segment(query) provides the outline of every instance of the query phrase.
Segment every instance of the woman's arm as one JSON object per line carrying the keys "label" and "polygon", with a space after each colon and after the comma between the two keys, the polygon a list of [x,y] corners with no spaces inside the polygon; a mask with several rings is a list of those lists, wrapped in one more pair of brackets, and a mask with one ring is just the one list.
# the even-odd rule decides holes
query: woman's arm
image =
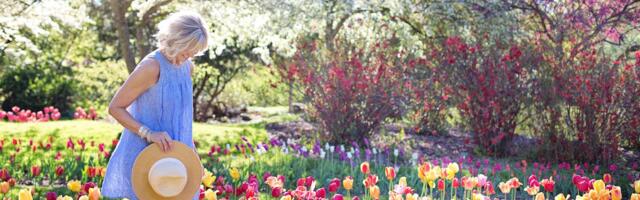
{"label": "woman's arm", "polygon": [[[160,71],[160,67],[158,62],[152,59],[144,59],[128,78],[116,93],[109,105],[109,114],[115,118],[120,124],[132,132],[137,133],[143,125],[135,120],[126,109],[128,106],[144,92],[156,83],[159,77]],[[166,132],[159,132],[159,134],[156,133],[149,135],[149,139],[160,146],[163,151],[167,151],[171,149],[170,138]]]}

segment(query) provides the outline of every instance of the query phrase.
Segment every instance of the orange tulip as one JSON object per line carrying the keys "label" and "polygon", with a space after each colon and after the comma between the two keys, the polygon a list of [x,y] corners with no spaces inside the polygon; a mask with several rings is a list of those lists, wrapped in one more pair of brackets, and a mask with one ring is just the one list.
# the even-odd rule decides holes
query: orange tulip
{"label": "orange tulip", "polygon": [[343,186],[345,189],[345,190],[349,191],[353,189],[353,179],[350,176],[346,177],[343,181]]}
{"label": "orange tulip", "polygon": [[535,200],[545,200],[545,198],[544,194],[540,192],[541,193],[537,193],[535,196]]}
{"label": "orange tulip", "polygon": [[378,186],[374,186],[369,189],[370,195],[374,200],[378,200],[380,197],[380,190]]}
{"label": "orange tulip", "polygon": [[611,199],[614,200],[621,200],[622,198],[621,188],[618,186],[613,186],[611,192]]}
{"label": "orange tulip", "polygon": [[5,194],[8,193],[8,192],[10,188],[10,184],[7,182],[1,182],[0,185],[0,192],[1,194]]}
{"label": "orange tulip", "polygon": [[640,200],[640,194],[632,194],[630,198],[630,200]]}
{"label": "orange tulip", "polygon": [[392,180],[394,179],[396,175],[395,170],[393,167],[386,167],[385,170],[385,174],[388,180]]}
{"label": "orange tulip", "polygon": [[93,188],[90,188],[89,191],[89,196],[88,194],[89,200],[99,200],[101,195],[100,191],[101,190],[97,187]]}

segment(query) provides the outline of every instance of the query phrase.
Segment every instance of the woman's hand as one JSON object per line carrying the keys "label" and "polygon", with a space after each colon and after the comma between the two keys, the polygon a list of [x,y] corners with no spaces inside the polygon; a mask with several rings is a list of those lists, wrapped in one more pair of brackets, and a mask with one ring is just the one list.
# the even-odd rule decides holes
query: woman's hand
{"label": "woman's hand", "polygon": [[148,137],[150,142],[157,144],[163,151],[164,152],[169,152],[172,148],[172,141],[173,141],[167,132],[153,132],[146,137]]}

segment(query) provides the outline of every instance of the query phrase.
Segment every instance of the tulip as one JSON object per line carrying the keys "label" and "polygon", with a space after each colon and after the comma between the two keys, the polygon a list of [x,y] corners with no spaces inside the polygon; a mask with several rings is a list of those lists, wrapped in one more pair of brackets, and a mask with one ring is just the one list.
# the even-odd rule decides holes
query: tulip
{"label": "tulip", "polygon": [[57,199],[55,200],[73,200],[73,198],[65,195],[66,196],[61,196],[57,197]]}
{"label": "tulip", "polygon": [[406,200],[417,200],[419,196],[417,195],[419,194],[406,194]]}
{"label": "tulip", "polygon": [[361,172],[366,175],[370,173],[370,166],[368,162],[363,162],[360,166]]}
{"label": "tulip", "polygon": [[607,184],[612,182],[612,178],[611,174],[607,173],[603,175],[603,179],[606,184],[607,182]]}
{"label": "tulip", "polygon": [[21,189],[19,192],[19,196],[18,200],[33,200],[31,189]]}
{"label": "tulip", "polygon": [[80,192],[81,188],[82,190],[82,186],[80,182],[81,181],[69,181],[67,184],[68,189],[76,193]]}
{"label": "tulip", "polygon": [[487,176],[483,175],[484,174],[479,174],[477,177],[478,182],[478,186],[480,187],[484,187],[486,185],[487,181]]}
{"label": "tulip", "polygon": [[293,199],[291,195],[287,195],[283,196],[280,200],[292,200]]}
{"label": "tulip", "polygon": [[92,187],[94,188],[90,188],[88,194],[89,200],[99,200],[101,195],[100,189],[97,187]]}
{"label": "tulip", "polygon": [[498,186],[500,190],[502,193],[506,194],[510,193],[511,188],[510,185],[504,182],[500,182]]}
{"label": "tulip", "polygon": [[351,199],[354,200],[359,200],[361,199],[357,196],[355,196]]}
{"label": "tulip", "polygon": [[632,194],[630,198],[630,200],[640,200],[640,194]]}
{"label": "tulip", "polygon": [[611,191],[611,199],[614,200],[621,200],[622,198],[621,188],[617,186],[613,186],[612,190]]}
{"label": "tulip", "polygon": [[338,182],[332,181],[331,182],[328,187],[329,187],[329,192],[332,193],[336,193],[340,186],[340,183],[338,179]]}
{"label": "tulip", "polygon": [[635,191],[635,193],[640,193],[640,180],[638,180],[634,182],[633,187]]}
{"label": "tulip", "polygon": [[212,187],[213,182],[215,182],[216,177],[212,175],[212,173],[205,169],[205,173],[203,177],[202,178],[202,183],[205,187],[210,188]]}
{"label": "tulip", "polygon": [[234,181],[236,181],[240,179],[240,173],[238,169],[237,168],[233,168],[231,169],[230,170],[230,175]]}
{"label": "tulip", "polygon": [[399,182],[398,184],[404,187],[408,186],[407,185],[407,182],[406,177],[400,177]]}
{"label": "tulip", "polygon": [[388,180],[390,181],[394,179],[396,175],[395,170],[393,167],[386,167],[385,170],[385,174]]}
{"label": "tulip", "polygon": [[63,175],[65,170],[63,166],[57,166],[55,170],[55,174],[58,176],[62,176]]}
{"label": "tulip", "polygon": [[47,192],[45,196],[46,198],[46,200],[57,200],[57,194],[54,192]]}
{"label": "tulip", "polygon": [[317,198],[321,198],[321,199],[326,197],[326,192],[325,188],[321,188],[316,191],[316,196]]}
{"label": "tulip", "polygon": [[207,189],[204,194],[204,199],[207,200],[217,200],[217,196],[216,192],[212,191],[211,189]]}
{"label": "tulip", "polygon": [[551,192],[551,194],[554,190],[555,182],[553,181],[553,177],[548,178],[550,179],[543,179],[540,184],[544,189],[547,192]]}
{"label": "tulip", "polygon": [[370,195],[374,200],[378,200],[380,196],[380,191],[379,187],[374,185],[370,188],[369,189]]}
{"label": "tulip", "polygon": [[598,180],[594,182],[593,185],[594,190],[599,193],[604,190],[605,190],[605,185],[604,181],[600,180]]}
{"label": "tulip", "polygon": [[282,188],[278,187],[274,188],[273,188],[271,193],[272,197],[276,198],[281,196],[282,194]]}
{"label": "tulip", "polygon": [[437,189],[440,191],[444,191],[445,189],[445,181],[444,183],[443,179],[439,179],[437,183]]}
{"label": "tulip", "polygon": [[518,179],[518,178],[513,177],[515,178],[510,179],[507,183],[510,187],[510,188],[515,189],[516,189],[523,185],[522,184]]}
{"label": "tulip", "polygon": [[31,168],[31,172],[33,177],[36,177],[40,175],[41,169],[39,166],[32,166]]}
{"label": "tulip", "polygon": [[352,180],[351,176],[348,176],[346,177],[345,178],[342,183],[343,183],[343,187],[344,187],[346,191],[347,189],[347,195],[350,196],[350,192],[353,188],[353,178]]}
{"label": "tulip", "polygon": [[10,188],[10,184],[7,182],[1,182],[0,185],[0,192],[1,194],[5,194],[8,193],[8,192]]}
{"label": "tulip", "polygon": [[566,198],[563,194],[559,194],[553,199],[556,200],[566,200],[570,199],[570,195],[566,196]]}
{"label": "tulip", "polygon": [[340,194],[335,194],[332,198],[332,200],[344,200],[344,197]]}
{"label": "tulip", "polygon": [[84,184],[82,188],[82,191],[85,193],[89,193],[89,190],[92,188],[96,187],[96,184],[92,182],[88,182]]}
{"label": "tulip", "polygon": [[452,187],[457,189],[460,185],[459,180],[458,178],[454,178],[452,181]]}
{"label": "tulip", "polygon": [[539,187],[535,186],[531,187],[526,187],[525,190],[528,194],[532,196],[536,195],[539,191]]}
{"label": "tulip", "polygon": [[543,193],[537,193],[535,196],[535,200],[545,200],[545,197]]}
{"label": "tulip", "polygon": [[430,164],[427,162],[423,162],[418,168],[418,175],[420,180],[424,183],[428,182],[427,177],[427,175],[430,170]]}
{"label": "tulip", "polygon": [[89,200],[89,197],[87,195],[83,195],[77,200]]}

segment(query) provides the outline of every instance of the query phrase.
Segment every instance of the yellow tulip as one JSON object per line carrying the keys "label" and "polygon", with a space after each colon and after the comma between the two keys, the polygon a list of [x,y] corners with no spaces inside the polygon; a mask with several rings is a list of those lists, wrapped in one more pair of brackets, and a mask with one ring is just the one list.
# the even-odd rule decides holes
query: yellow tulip
{"label": "yellow tulip", "polygon": [[1,182],[0,185],[0,194],[4,194],[8,193],[8,192],[10,188],[10,184],[7,182]]}
{"label": "yellow tulip", "polygon": [[[435,178],[431,180],[434,180],[440,178],[441,178],[440,176],[442,173],[442,168],[438,166],[434,167],[431,171],[433,171],[433,172],[435,176]],[[443,178],[445,178],[445,177],[441,177]]]}
{"label": "yellow tulip", "polygon": [[380,195],[380,190],[378,186],[374,186],[369,189],[370,195],[373,199],[379,199]]}
{"label": "yellow tulip", "polygon": [[407,182],[406,177],[401,177],[399,180],[399,185],[405,187],[407,186]]}
{"label": "yellow tulip", "polygon": [[55,200],[73,200],[73,198],[65,195],[66,196],[61,196],[57,197],[57,199]]}
{"label": "yellow tulip", "polygon": [[232,179],[236,181],[239,180],[240,176],[240,173],[238,169],[237,168],[233,168],[231,169],[230,170],[230,175],[232,178]]}
{"label": "yellow tulip", "polygon": [[419,196],[417,195],[419,194],[408,194],[410,193],[406,194],[406,200],[417,200]]}
{"label": "yellow tulip", "polygon": [[205,195],[204,199],[207,200],[217,200],[217,196],[216,192],[215,192],[210,189],[209,188],[206,192],[205,190]]}
{"label": "yellow tulip", "polygon": [[205,174],[202,178],[202,184],[206,187],[211,188],[211,187],[213,183],[216,179],[216,177],[212,175],[212,173],[207,170],[205,170]]}
{"label": "yellow tulip", "polygon": [[537,186],[533,186],[535,187],[526,187],[525,190],[528,194],[532,196],[536,195],[539,191],[539,187]]}
{"label": "yellow tulip", "polygon": [[470,199],[475,200],[483,200],[485,199],[483,195],[477,193],[473,193],[472,196],[472,198]]}
{"label": "yellow tulip", "polygon": [[535,200],[545,200],[545,198],[544,194],[540,192],[541,193],[536,194],[535,196]]}
{"label": "yellow tulip", "polygon": [[596,190],[596,192],[600,193],[601,191],[605,189],[605,185],[604,181],[600,180],[598,180],[593,183],[594,190]]}
{"label": "yellow tulip", "polygon": [[100,189],[97,187],[93,187],[95,188],[90,188],[89,190],[89,194],[88,196],[90,200],[99,200],[101,195]]}
{"label": "yellow tulip", "polygon": [[350,177],[346,177],[343,181],[343,187],[346,188],[344,189],[349,191],[353,189],[353,179],[349,176]]}
{"label": "yellow tulip", "polygon": [[613,186],[611,190],[611,199],[614,200],[621,200],[622,198],[621,188],[618,186]]}
{"label": "yellow tulip", "polygon": [[22,200],[33,200],[32,193],[31,195],[31,190],[29,189],[21,189],[19,192],[19,198],[17,199]]}
{"label": "yellow tulip", "polygon": [[510,193],[511,187],[510,185],[504,182],[500,182],[498,186],[500,190],[502,193],[506,194]]}
{"label": "yellow tulip", "polygon": [[459,165],[457,163],[453,162],[454,163],[450,163],[447,167],[447,169],[453,172],[454,174],[459,172]]}
{"label": "yellow tulip", "polygon": [[67,184],[68,189],[72,191],[77,193],[80,192],[81,188],[81,184],[80,181],[75,181],[75,180],[73,181],[69,181]]}
{"label": "yellow tulip", "polygon": [[426,162],[423,162],[418,168],[418,176],[420,180],[424,183],[428,182],[427,175],[429,173],[431,166],[430,168],[430,163]]}
{"label": "yellow tulip", "polygon": [[81,196],[78,200],[89,200],[89,197],[85,195]]}
{"label": "yellow tulip", "polygon": [[635,193],[640,193],[640,180],[638,180],[634,182],[633,187],[635,191]]}
{"label": "yellow tulip", "polygon": [[640,200],[640,194],[632,194],[630,198],[630,200]]}
{"label": "yellow tulip", "polygon": [[553,199],[558,200],[566,200],[570,199],[570,195],[569,195],[565,197],[564,194],[559,194]]}

